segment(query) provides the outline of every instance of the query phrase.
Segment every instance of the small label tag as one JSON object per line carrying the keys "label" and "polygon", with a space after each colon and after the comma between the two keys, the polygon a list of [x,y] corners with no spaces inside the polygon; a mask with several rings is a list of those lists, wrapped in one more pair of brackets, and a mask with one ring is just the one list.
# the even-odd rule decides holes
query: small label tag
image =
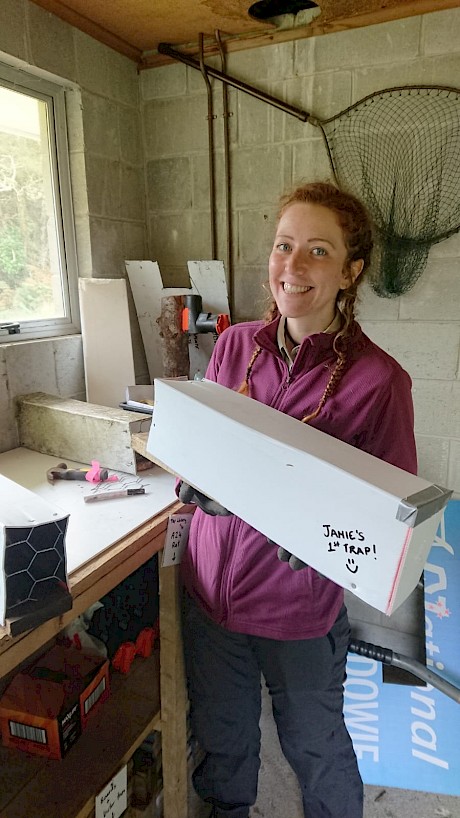
{"label": "small label tag", "polygon": [[180,563],[183,552],[187,544],[190,525],[193,516],[192,512],[183,514],[171,515],[169,518],[163,553],[162,567],[176,565]]}
{"label": "small label tag", "polygon": [[127,808],[127,766],[125,765],[112,779],[109,783],[95,798],[95,818],[118,818],[124,813]]}

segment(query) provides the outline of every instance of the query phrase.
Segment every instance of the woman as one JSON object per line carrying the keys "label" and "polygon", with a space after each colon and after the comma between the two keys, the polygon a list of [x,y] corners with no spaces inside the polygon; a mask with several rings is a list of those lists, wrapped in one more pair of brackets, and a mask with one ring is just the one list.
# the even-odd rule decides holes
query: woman
{"label": "woman", "polygon": [[[352,745],[343,720],[343,695],[349,628],[342,589],[293,557],[279,545],[278,551],[256,530],[183,483],[178,494],[185,501],[198,503],[181,569],[184,586],[184,643],[191,709],[192,730],[205,754],[192,779],[199,796],[212,805],[212,816],[246,818],[256,799],[260,744],[261,673],[268,688],[282,749],[298,778],[307,818],[361,818],[363,807],[362,785]],[[410,472],[417,471],[410,378],[398,363],[366,337],[353,317],[357,291],[370,261],[373,234],[366,210],[356,198],[325,182],[303,185],[283,199],[268,268],[273,303],[266,320],[236,325],[226,330],[216,345],[206,377],[275,408]]]}

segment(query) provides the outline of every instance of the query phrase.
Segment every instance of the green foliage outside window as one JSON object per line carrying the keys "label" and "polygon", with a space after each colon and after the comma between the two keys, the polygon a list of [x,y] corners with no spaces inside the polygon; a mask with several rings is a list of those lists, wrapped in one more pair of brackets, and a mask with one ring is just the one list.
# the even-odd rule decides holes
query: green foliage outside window
{"label": "green foliage outside window", "polygon": [[[48,232],[55,229],[50,222],[50,210],[52,199],[48,152],[48,144],[43,145],[43,135],[31,124],[31,133],[24,135],[0,131],[0,319],[5,321],[39,319],[56,315],[53,293],[50,259],[50,239],[55,242],[55,234]],[[43,103],[30,98],[31,110],[38,125],[37,109]],[[9,90],[7,99],[20,96]]]}

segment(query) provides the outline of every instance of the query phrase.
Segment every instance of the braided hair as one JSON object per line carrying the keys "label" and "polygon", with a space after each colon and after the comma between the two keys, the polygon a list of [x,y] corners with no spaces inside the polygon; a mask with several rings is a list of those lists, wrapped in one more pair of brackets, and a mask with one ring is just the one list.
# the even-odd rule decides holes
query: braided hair
{"label": "braided hair", "polygon": [[[288,207],[296,203],[314,204],[326,207],[334,213],[342,230],[347,252],[345,273],[350,270],[351,262],[363,260],[363,267],[360,275],[354,282],[350,274],[348,288],[339,291],[336,301],[336,308],[341,320],[341,326],[334,339],[333,348],[336,355],[336,362],[316,409],[302,418],[302,422],[307,423],[319,415],[326,402],[336,391],[346,369],[349,357],[348,352],[355,324],[354,308],[357,295],[358,286],[370,264],[373,242],[373,233],[370,218],[363,204],[354,196],[327,182],[315,182],[302,185],[282,197],[278,214],[278,220]],[[238,390],[241,394],[250,395],[250,377],[257,358],[261,352],[261,348],[257,345],[248,364],[245,376]],[[280,313],[273,298],[264,316],[265,323],[273,321]]]}

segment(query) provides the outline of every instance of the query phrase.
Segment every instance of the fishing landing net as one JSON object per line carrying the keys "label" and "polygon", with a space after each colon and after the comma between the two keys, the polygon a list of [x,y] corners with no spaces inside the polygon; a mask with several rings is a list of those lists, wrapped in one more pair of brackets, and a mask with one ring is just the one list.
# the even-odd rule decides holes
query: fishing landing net
{"label": "fishing landing net", "polygon": [[376,259],[370,272],[371,285],[379,296],[396,297],[408,291],[423,272],[431,246],[460,230],[460,90],[447,87],[421,86],[407,86],[387,89],[370,95],[331,118],[321,121],[309,116],[309,123],[321,128],[337,183],[362,199],[369,209],[377,230]]}

